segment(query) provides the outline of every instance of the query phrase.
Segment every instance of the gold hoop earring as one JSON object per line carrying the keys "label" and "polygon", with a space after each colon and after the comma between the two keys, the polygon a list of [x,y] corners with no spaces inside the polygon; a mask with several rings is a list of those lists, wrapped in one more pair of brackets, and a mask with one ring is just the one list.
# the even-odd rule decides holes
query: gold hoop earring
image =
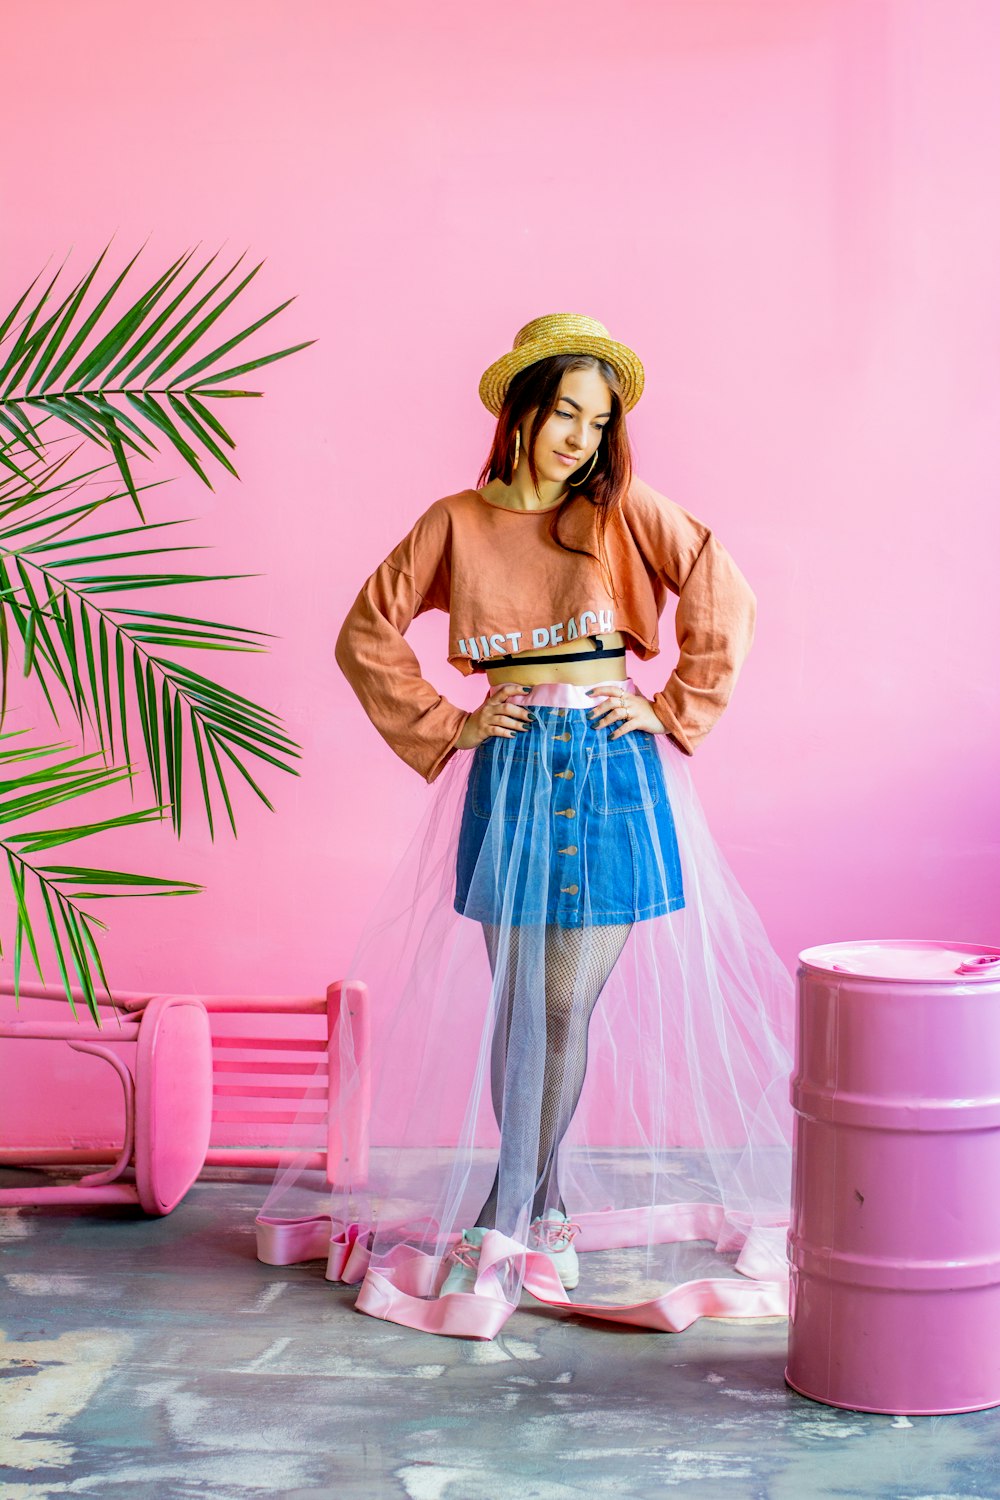
{"label": "gold hoop earring", "polygon": [[512,474],[516,470],[519,458],[520,442],[520,432],[518,427],[515,434],[515,443],[512,467]]}
{"label": "gold hoop earring", "polygon": [[578,487],[584,483],[591,475],[598,455],[598,450],[595,450],[587,471],[578,481],[567,480],[568,485],[572,487]]}

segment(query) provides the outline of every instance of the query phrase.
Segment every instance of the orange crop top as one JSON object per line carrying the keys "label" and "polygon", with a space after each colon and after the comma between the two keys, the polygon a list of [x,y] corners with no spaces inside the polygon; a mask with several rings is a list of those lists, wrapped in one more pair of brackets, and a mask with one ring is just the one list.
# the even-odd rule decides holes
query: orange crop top
{"label": "orange crop top", "polygon": [[[642,661],[659,653],[658,622],[669,592],[677,596],[675,626],[680,658],[665,686],[650,701],[673,741],[689,755],[725,709],[753,637],[756,601],[742,573],[708,527],[634,476],[621,506],[609,519],[604,548],[617,599],[612,596],[597,559],[562,549],[549,534],[553,511],[520,512],[496,505],[471,488],[436,500],[363,585],[341,628],[335,657],[376,728],[399,756],[432,783],[454,751],[469,713],[448,702],[424,677],[404,634],[414,617],[434,607],[449,613],[449,660],[461,673],[471,673],[475,662],[590,636],[620,631]],[[564,542],[596,551],[595,506],[578,495],[564,506],[558,529]]]}

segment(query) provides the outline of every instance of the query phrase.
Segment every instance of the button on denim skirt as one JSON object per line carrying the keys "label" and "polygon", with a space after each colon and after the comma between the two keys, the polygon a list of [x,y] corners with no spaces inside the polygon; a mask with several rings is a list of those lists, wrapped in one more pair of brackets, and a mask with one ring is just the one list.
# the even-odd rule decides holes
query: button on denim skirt
{"label": "button on denim skirt", "polygon": [[[595,728],[589,714],[596,701],[574,684],[543,684],[515,700],[532,712],[534,722],[511,738],[491,736],[473,752],[464,804],[457,855],[455,910],[488,925],[546,924],[571,927],[633,923],[673,912],[685,906],[678,842],[655,736],[639,729],[611,740],[613,727]],[[627,680],[610,686],[609,692],[633,689]],[[582,706],[556,706],[562,701]]]}

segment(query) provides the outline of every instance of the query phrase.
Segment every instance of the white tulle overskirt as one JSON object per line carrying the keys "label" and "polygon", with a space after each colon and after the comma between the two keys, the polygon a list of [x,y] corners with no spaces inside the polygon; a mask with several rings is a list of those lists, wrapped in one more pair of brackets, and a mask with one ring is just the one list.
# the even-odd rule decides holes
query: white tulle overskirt
{"label": "white tulle overskirt", "polygon": [[[491,1339],[515,1309],[522,1293],[583,1316],[678,1332],[698,1317],[774,1317],[787,1312],[793,983],[706,825],[686,758],[666,736],[633,731],[614,740],[589,717],[596,698],[565,684],[545,684],[520,699],[534,716],[527,732],[455,754],[430,789],[422,821],[359,939],[348,977],[365,982],[371,1002],[371,1037],[345,1023],[334,1038],[339,1124],[299,1122],[295,1155],[277,1173],[257,1221],[258,1256],[274,1265],[322,1255],[328,1278],[359,1283],[358,1308],[376,1317],[443,1334]],[[567,1291],[543,1229],[554,1212],[579,1256],[579,1284]],[[441,1292],[465,1229],[485,1229],[464,1290]],[[330,1139],[343,1145],[328,1174],[309,1164]]]}

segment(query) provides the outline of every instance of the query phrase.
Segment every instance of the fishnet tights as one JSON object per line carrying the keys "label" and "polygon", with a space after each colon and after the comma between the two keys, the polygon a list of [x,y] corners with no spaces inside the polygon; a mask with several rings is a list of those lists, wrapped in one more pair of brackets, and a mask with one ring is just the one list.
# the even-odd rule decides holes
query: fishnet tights
{"label": "fishnet tights", "polygon": [[[545,927],[544,971],[546,1044],[539,1127],[537,1170],[531,1213],[532,1218],[553,1208],[566,1212],[558,1183],[558,1151],[578,1105],[586,1074],[590,1021],[599,998],[629,935],[631,924],[579,928]],[[520,928],[509,928],[502,994],[493,1036],[491,1058],[491,1090],[495,1115],[502,1130],[505,1073],[519,964]],[[495,1227],[499,1188],[499,1167],[489,1195],[475,1223],[481,1227]],[[484,935],[494,978],[500,961],[500,928],[484,925]]]}

